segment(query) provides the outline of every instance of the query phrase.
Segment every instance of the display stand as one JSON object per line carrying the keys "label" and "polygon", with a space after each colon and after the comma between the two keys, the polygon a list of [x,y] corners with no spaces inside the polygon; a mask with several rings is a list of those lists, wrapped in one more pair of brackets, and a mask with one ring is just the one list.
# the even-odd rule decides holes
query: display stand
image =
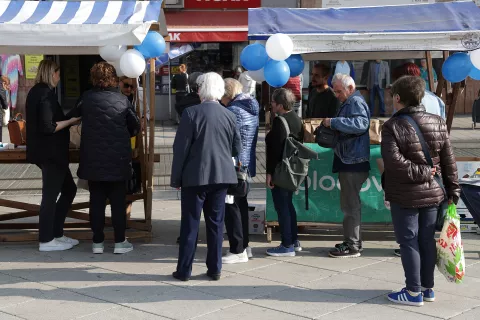
{"label": "display stand", "polygon": [[[68,41],[75,42],[77,39],[69,38],[63,42],[57,39],[58,26],[27,24],[20,26],[18,30],[20,35],[24,35],[23,27],[45,37],[44,47],[12,44],[1,44],[0,49],[22,54],[34,53],[41,54],[98,54],[98,47],[106,44],[115,45],[126,45],[130,46],[137,44],[136,33],[141,29],[147,31],[157,31],[169,42],[166,26],[158,23],[163,15],[163,1],[148,1],[136,2],[126,1],[125,11],[132,10],[130,18],[121,16],[116,20],[114,15],[126,14],[126,12],[112,12],[112,17],[106,20],[116,21],[120,18],[127,22],[120,28],[112,22],[110,37],[95,33],[83,40],[86,44],[82,46],[72,46]],[[149,80],[147,85],[145,73],[143,77],[143,118],[140,112],[140,105],[136,106],[137,114],[146,121],[146,90],[148,84],[150,96],[149,102],[150,118],[136,138],[136,147],[132,152],[132,157],[140,162],[142,175],[142,189],[140,193],[126,196],[128,201],[143,200],[144,218],[128,220],[126,235],[129,239],[141,239],[147,241],[151,239],[152,233],[152,207],[154,162],[159,162],[160,156],[154,154],[155,132],[155,59],[150,59]],[[38,223],[20,222],[9,222],[14,220],[38,216],[39,205],[14,200],[0,199],[0,206],[18,210],[17,212],[0,214],[0,242],[11,241],[38,241]],[[65,222],[65,235],[80,240],[91,240],[92,236],[90,229],[88,212],[80,211],[89,208],[89,202],[74,202],[67,216],[80,222]],[[0,163],[4,164],[21,163],[26,163],[26,149],[18,149],[0,151]],[[85,24],[65,24],[63,32],[67,33],[71,29],[78,33],[92,33],[91,25]],[[70,149],[70,163],[79,163],[79,149]],[[0,24],[0,38],[3,34],[12,31]],[[105,231],[106,240],[113,239],[113,231]],[[111,217],[107,217],[105,223],[107,228],[112,225]],[[138,12],[145,12],[145,17],[143,21]],[[109,25],[103,24],[98,27],[108,29]],[[155,21],[145,21],[156,15]],[[39,6],[48,5],[41,2]],[[110,14],[107,9],[104,15]],[[140,20],[132,22],[135,18]]]}

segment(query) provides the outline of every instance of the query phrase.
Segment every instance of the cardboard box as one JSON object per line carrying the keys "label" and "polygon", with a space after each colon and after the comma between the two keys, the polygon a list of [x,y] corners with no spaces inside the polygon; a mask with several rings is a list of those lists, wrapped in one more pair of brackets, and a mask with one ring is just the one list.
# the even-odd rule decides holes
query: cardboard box
{"label": "cardboard box", "polygon": [[265,205],[257,205],[249,207],[249,234],[264,234],[265,232]]}

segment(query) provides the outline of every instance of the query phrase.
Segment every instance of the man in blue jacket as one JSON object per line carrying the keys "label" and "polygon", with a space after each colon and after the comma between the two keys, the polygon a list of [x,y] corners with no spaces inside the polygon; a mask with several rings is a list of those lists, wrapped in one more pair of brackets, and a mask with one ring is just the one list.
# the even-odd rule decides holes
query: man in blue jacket
{"label": "man in blue jacket", "polygon": [[355,82],[350,76],[342,74],[336,74],[332,81],[334,93],[342,104],[336,117],[324,120],[324,125],[339,132],[339,139],[334,151],[333,173],[338,173],[341,188],[340,195],[341,209],[344,214],[343,226],[344,230],[344,242],[336,245],[334,249],[330,251],[329,255],[334,258],[342,258],[359,257],[362,250],[361,231],[361,208],[360,191],[363,184],[368,178],[370,169],[370,141],[369,134],[370,114],[369,107],[360,92],[356,90]]}

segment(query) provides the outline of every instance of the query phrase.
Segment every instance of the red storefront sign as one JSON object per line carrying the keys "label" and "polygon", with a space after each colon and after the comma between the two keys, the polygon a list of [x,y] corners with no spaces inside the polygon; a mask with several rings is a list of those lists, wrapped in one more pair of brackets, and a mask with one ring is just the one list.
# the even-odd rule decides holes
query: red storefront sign
{"label": "red storefront sign", "polygon": [[239,9],[254,8],[261,7],[261,0],[184,0],[184,8],[189,9]]}

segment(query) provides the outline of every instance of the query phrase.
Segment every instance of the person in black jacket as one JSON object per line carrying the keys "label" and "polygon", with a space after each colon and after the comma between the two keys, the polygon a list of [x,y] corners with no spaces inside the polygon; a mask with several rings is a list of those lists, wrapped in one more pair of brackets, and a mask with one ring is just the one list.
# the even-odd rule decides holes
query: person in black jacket
{"label": "person in black jacket", "polygon": [[295,252],[301,251],[302,249],[298,240],[297,221],[296,211],[293,205],[293,192],[279,187],[273,184],[275,168],[282,160],[283,151],[287,134],[285,127],[279,117],[283,117],[288,124],[291,136],[299,141],[303,141],[304,132],[302,122],[299,116],[293,111],[293,106],[296,100],[294,95],[289,89],[281,88],[274,91],[272,97],[272,112],[277,114],[272,123],[272,128],[265,138],[266,144],[266,183],[268,188],[271,189],[275,210],[277,211],[281,234],[282,241],[280,246],[266,250],[267,255],[280,257],[287,256],[295,256]]}
{"label": "person in black jacket", "polygon": [[39,251],[58,251],[67,250],[78,244],[78,241],[64,236],[63,231],[65,219],[75,197],[77,189],[69,167],[69,150],[70,134],[68,128],[79,120],[79,118],[69,118],[65,116],[54,91],[60,79],[60,68],[54,61],[44,60],[39,65],[35,84],[29,92],[26,101],[26,120],[28,124],[26,131],[26,142],[27,146],[26,155],[27,161],[38,166],[42,172],[42,197],[39,215]]}
{"label": "person in black jacket", "polygon": [[82,126],[80,150],[80,162],[78,172],[79,178],[89,181],[90,201],[90,222],[93,233],[92,253],[103,253],[104,247],[104,229],[106,200],[110,200],[115,241],[114,253],[119,254],[125,253],[133,250],[133,246],[125,239],[126,219],[126,197],[127,181],[131,179],[132,175],[131,163],[132,155],[130,138],[137,135],[140,129],[140,122],[127,97],[120,93],[118,89],[118,81],[115,68],[106,62],[101,62],[91,67],[91,79],[94,89],[84,93],[78,102],[73,113],[82,117]]}
{"label": "person in black jacket", "polygon": [[229,185],[238,183],[232,157],[237,156],[241,149],[240,135],[236,126],[235,115],[222,106],[218,101],[224,96],[224,80],[216,73],[211,72],[201,76],[197,81],[200,88],[199,94],[202,100],[201,104],[189,108],[184,111],[175,139],[173,147],[173,159],[170,185],[174,188],[181,188],[181,206],[182,210],[179,255],[177,269],[173,274],[174,278],[184,281],[188,281],[191,275],[193,262],[196,248],[202,210],[205,217],[207,232],[207,275],[214,280],[219,280],[221,275],[223,234],[226,195]]}
{"label": "person in black jacket", "polygon": [[175,108],[180,118],[181,118],[183,111],[187,108],[196,105],[200,104],[201,102],[200,98],[198,94],[198,86],[196,83],[197,79],[204,73],[199,72],[195,72],[190,75],[188,79],[189,87],[191,92],[185,96],[180,100],[176,102]]}

